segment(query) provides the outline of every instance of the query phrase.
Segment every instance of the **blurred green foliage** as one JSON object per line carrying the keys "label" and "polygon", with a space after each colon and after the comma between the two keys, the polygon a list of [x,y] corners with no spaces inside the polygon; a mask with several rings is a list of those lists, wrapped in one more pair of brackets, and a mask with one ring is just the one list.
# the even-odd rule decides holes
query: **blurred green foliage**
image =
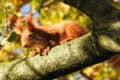
{"label": "blurred green foliage", "polygon": [[92,20],[87,16],[83,13],[75,8],[65,4],[61,2],[58,2],[54,3],[55,4],[48,6],[50,7],[45,7],[40,10],[40,22],[44,25],[50,25],[56,23],[61,22],[65,20],[71,20],[79,22],[80,24],[86,27],[90,27],[92,23]]}

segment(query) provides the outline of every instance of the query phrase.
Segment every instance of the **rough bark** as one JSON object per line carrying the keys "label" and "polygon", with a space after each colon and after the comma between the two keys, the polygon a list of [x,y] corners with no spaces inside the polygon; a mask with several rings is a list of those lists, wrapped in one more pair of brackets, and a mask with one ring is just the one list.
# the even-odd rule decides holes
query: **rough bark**
{"label": "rough bark", "polygon": [[111,57],[120,51],[120,11],[116,9],[111,5],[110,0],[67,0],[63,0],[64,2],[76,7],[81,10],[85,12],[87,14],[93,19],[94,23],[93,25],[92,32],[89,33],[79,38],[72,41],[65,43],[67,44],[57,46],[51,50],[47,56],[37,56],[30,58],[26,58],[19,60],[14,61],[7,63],[0,63],[0,80],[49,80],[58,76],[59,76],[78,70],[86,67],[103,61]]}

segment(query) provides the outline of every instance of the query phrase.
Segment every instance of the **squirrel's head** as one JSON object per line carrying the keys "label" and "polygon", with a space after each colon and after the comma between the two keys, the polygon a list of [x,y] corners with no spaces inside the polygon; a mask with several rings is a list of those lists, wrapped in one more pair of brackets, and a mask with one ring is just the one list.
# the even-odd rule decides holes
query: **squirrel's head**
{"label": "squirrel's head", "polygon": [[28,48],[32,47],[34,43],[33,43],[35,40],[34,35],[31,30],[30,30],[26,28],[25,28],[23,32],[22,30],[21,38],[21,42],[23,47]]}
{"label": "squirrel's head", "polygon": [[44,36],[42,32],[40,32],[33,28],[31,29],[32,28],[28,28],[26,27],[21,35],[21,40],[22,46],[26,48],[35,47],[46,47],[46,44],[48,44],[45,37]]}
{"label": "squirrel's head", "polygon": [[34,29],[33,26],[30,26],[26,25],[28,26],[24,25],[26,27],[22,27],[24,26],[22,25],[24,20],[25,24],[29,23],[30,21],[31,23],[31,16],[29,13],[24,19],[21,17],[18,18],[16,22],[16,33],[20,35],[21,35],[21,40],[22,46],[28,48],[28,47],[32,47],[32,39],[34,39],[33,36],[32,30]]}
{"label": "squirrel's head", "polygon": [[42,28],[39,28],[39,30],[36,28],[34,24],[29,23],[27,22],[32,22],[31,18],[28,17],[31,15],[27,15],[29,16],[26,16],[25,21],[25,27],[23,27],[22,22],[22,20],[20,19],[17,20],[16,26],[16,30],[19,35],[21,35],[21,40],[22,46],[26,48],[35,47],[39,46],[40,47],[46,47],[49,43],[46,38],[47,33],[42,30]]}

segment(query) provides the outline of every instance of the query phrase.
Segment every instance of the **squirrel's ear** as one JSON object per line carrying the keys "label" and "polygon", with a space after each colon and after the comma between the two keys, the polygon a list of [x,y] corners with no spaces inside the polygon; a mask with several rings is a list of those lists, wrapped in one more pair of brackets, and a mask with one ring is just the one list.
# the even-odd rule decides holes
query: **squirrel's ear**
{"label": "squirrel's ear", "polygon": [[26,23],[27,24],[31,22],[32,20],[32,14],[30,13],[26,15],[24,19]]}
{"label": "squirrel's ear", "polygon": [[16,25],[15,32],[20,35],[22,34],[23,30],[22,24],[22,20],[20,19],[18,19],[16,23]]}
{"label": "squirrel's ear", "polygon": [[24,19],[26,26],[27,29],[29,30],[33,30],[34,29],[34,25],[32,19],[32,14],[30,13],[26,15]]}

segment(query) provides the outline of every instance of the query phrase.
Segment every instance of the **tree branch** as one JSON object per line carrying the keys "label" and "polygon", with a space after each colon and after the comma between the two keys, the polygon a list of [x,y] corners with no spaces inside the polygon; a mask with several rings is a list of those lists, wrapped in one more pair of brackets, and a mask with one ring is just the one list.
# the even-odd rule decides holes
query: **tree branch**
{"label": "tree branch", "polygon": [[[8,79],[13,80],[17,79],[18,80],[29,80],[33,79],[36,80],[38,79],[45,80],[43,79],[47,80],[51,78],[53,78],[78,70],[90,65],[97,63],[106,59],[107,59],[113,55],[112,53],[108,53],[108,52],[101,53],[97,51],[93,41],[91,33],[88,34],[80,38],[73,41],[71,41],[63,45],[58,46],[54,48],[50,51],[48,56],[37,56],[30,58],[26,58],[21,60],[13,61],[14,62],[0,64],[0,79],[2,80],[6,80]],[[98,54],[95,54],[96,53]]]}
{"label": "tree branch", "polygon": [[[120,52],[120,17],[118,14],[120,11],[111,6],[110,5],[109,0],[78,0],[76,1],[80,1],[81,6],[77,6],[77,8],[82,10],[86,12],[94,21],[92,34],[91,32],[79,38],[72,41],[68,42],[63,45],[60,45],[53,48],[49,53],[49,55],[45,56],[37,56],[30,58],[26,58],[19,60],[14,61],[7,63],[0,63],[0,80],[44,80],[53,78],[72,72],[86,67],[100,62],[104,60],[108,59],[117,53]],[[76,4],[74,0],[63,0],[63,1],[71,4],[76,7],[75,4]],[[109,13],[106,13],[104,12],[109,11]],[[104,15],[103,15],[104,13],[106,14]],[[93,11],[94,8],[94,13]]]}

